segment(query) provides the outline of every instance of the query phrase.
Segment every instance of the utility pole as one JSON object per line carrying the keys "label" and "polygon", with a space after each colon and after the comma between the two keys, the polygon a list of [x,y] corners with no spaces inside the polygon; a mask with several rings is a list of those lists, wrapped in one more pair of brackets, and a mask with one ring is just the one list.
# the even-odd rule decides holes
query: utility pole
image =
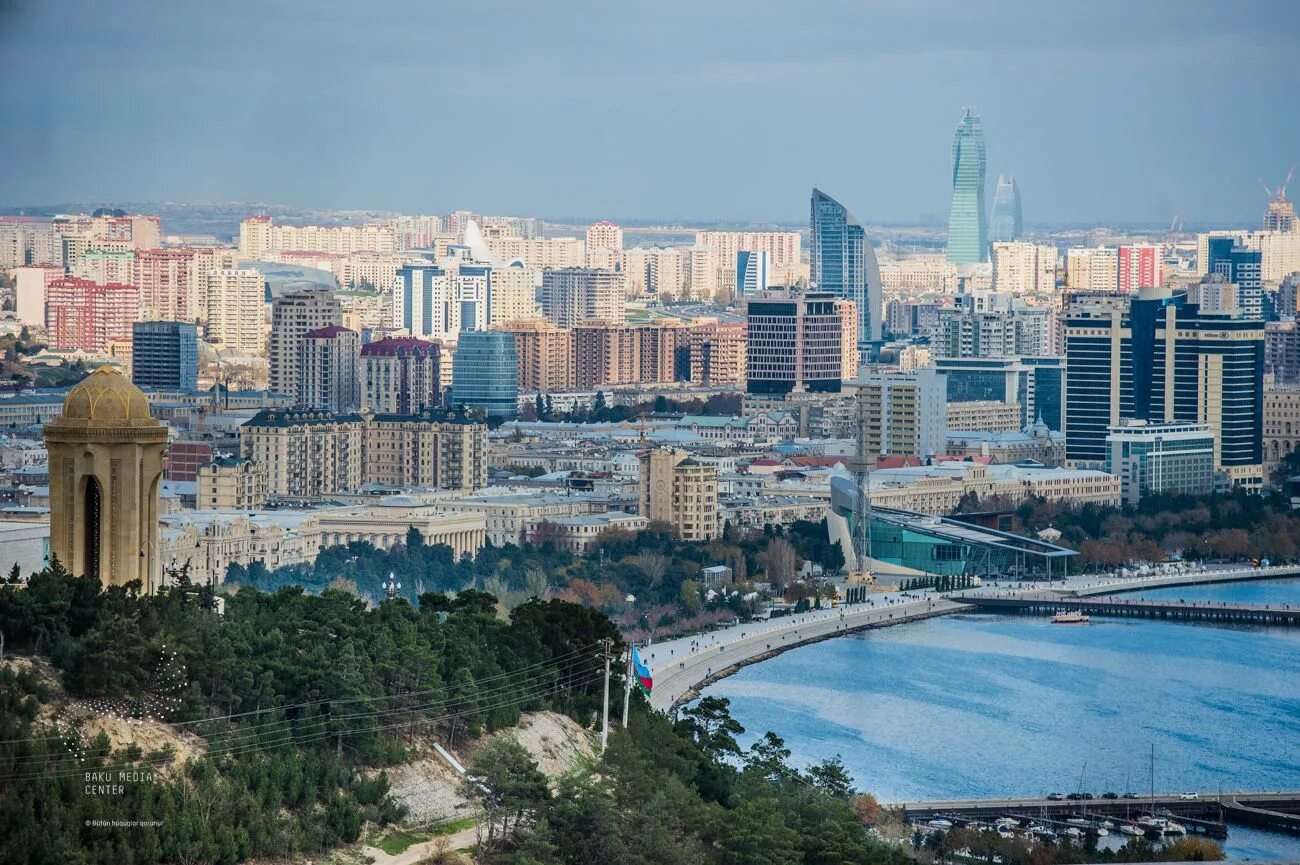
{"label": "utility pole", "polygon": [[607,637],[601,640],[602,652],[604,663],[604,682],[603,699],[601,744],[600,751],[602,755],[606,748],[609,731],[609,692],[611,665],[611,659],[612,639]]}
{"label": "utility pole", "polygon": [[[630,696],[632,687],[633,669],[632,654],[634,644],[629,644],[627,651],[627,662],[625,674],[625,686],[622,717],[622,725],[625,730],[628,726],[630,702]],[[2,641],[3,637],[0,634],[0,650],[3,645]]]}

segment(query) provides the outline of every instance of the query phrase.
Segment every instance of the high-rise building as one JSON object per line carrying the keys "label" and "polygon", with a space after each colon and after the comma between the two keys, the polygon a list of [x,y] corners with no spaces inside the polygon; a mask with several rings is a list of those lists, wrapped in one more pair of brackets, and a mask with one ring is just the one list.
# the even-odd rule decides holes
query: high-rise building
{"label": "high-rise building", "polygon": [[684,541],[709,541],[721,534],[717,492],[717,466],[697,460],[684,450],[653,449],[641,456],[640,497],[640,515],[652,522],[662,522],[672,526]]}
{"label": "high-rise building", "polygon": [[626,300],[622,274],[593,268],[564,268],[544,272],[542,283],[542,310],[544,315],[559,327],[570,328],[591,321],[623,322]]}
{"label": "high-rise building", "polygon": [[[679,380],[688,376],[691,382],[701,386],[742,385],[746,382],[748,336],[746,324],[741,322],[712,322],[694,323],[687,331],[687,348],[689,352],[689,367],[684,371],[678,363],[675,379]],[[853,335],[856,336],[856,325],[850,320]],[[856,341],[851,346],[856,359]]]}
{"label": "high-rise building", "polygon": [[1018,305],[1014,307],[980,312],[963,309],[942,308],[938,313],[938,321],[931,340],[931,355],[937,358],[988,358],[1024,355],[1041,356],[1052,354],[1049,350],[1052,319],[1046,308]]}
{"label": "high-rise building", "polygon": [[801,237],[799,232],[776,232],[696,231],[694,244],[713,248],[720,261],[734,261],[740,252],[766,253],[772,268],[784,268],[797,265],[801,257]]}
{"label": "high-rise building", "polygon": [[1136,505],[1143,497],[1154,494],[1210,495],[1215,490],[1215,438],[1207,424],[1194,422],[1149,423],[1141,420],[1126,420],[1111,428],[1106,438],[1107,457],[1105,467],[1107,473],[1121,477],[1124,503]]}
{"label": "high-rise building", "polygon": [[407,329],[416,338],[455,342],[463,331],[487,328],[490,322],[491,282],[493,270],[492,266],[449,257],[437,263],[407,264],[399,269],[398,274],[401,284],[393,299],[393,326]]}
{"label": "high-rise building", "polygon": [[49,281],[46,291],[46,323],[51,349],[103,352],[111,341],[130,341],[133,325],[138,319],[138,291],[134,286],[123,284],[101,284],[73,276]]}
{"label": "high-rise building", "polygon": [[205,337],[207,341],[246,355],[261,356],[266,353],[267,347],[265,324],[265,283],[261,272],[252,268],[221,268],[206,271],[206,322]]}
{"label": "high-rise building", "polygon": [[642,379],[641,362],[642,329],[619,321],[606,322],[592,321],[574,327],[572,331],[574,352],[575,387],[582,388],[639,383]]}
{"label": "high-rise building", "polygon": [[619,253],[623,252],[623,233],[621,227],[609,221],[600,221],[589,226],[586,233],[586,252],[589,258],[595,250],[604,250]]}
{"label": "high-rise building", "polygon": [[1143,288],[1163,285],[1163,253],[1160,245],[1148,244],[1120,245],[1117,256],[1117,279],[1118,291],[1129,292]]}
{"label": "high-rise building", "polygon": [[801,294],[771,294],[750,299],[746,309],[747,341],[747,392],[754,394],[775,394],[813,392],[839,392],[843,378],[843,340],[842,309],[836,305],[837,296],[829,292],[820,291]]}
{"label": "high-rise building", "polygon": [[1097,247],[1095,248],[1071,248],[1067,250],[1067,287],[1072,291],[1096,292],[1116,291],[1118,287],[1119,262],[1117,249],[1110,247]]}
{"label": "high-rise building", "polygon": [[684,269],[684,297],[693,300],[711,301],[717,299],[719,295],[718,275],[719,265],[718,257],[711,247],[700,245],[680,249]]}
{"label": "high-rise building", "polygon": [[858,432],[863,438],[867,455],[911,455],[923,457],[944,453],[946,445],[947,412],[944,376],[931,369],[919,369],[911,373],[870,372],[862,374],[847,386],[860,400],[865,426]]}
{"label": "high-rise building", "polygon": [[192,320],[197,316],[198,300],[192,296],[190,270],[195,254],[189,249],[145,249],[135,252],[134,271],[135,284],[140,292],[141,313],[143,320],[172,321]]}
{"label": "high-rise building", "polygon": [[198,326],[188,322],[162,321],[135,322],[132,329],[132,381],[137,387],[177,392],[193,392],[197,390],[198,361]]}
{"label": "high-rise building", "polygon": [[736,297],[750,297],[765,291],[768,287],[768,253],[742,250],[736,253],[736,283],[734,291]]}
{"label": "high-rise building", "polygon": [[514,418],[518,412],[518,363],[514,339],[511,334],[499,331],[474,331],[461,332],[455,353],[450,403],[453,407],[484,412],[487,417]]}
{"label": "high-rise building", "polygon": [[1022,212],[1020,192],[1017,182],[1013,176],[1004,177],[999,175],[993,202],[989,231],[989,242],[993,244],[1016,241],[1023,235]]}
{"label": "high-rise building", "polygon": [[441,346],[412,337],[390,337],[365,344],[360,348],[358,376],[360,387],[360,403],[362,408],[380,414],[412,415],[440,407],[442,402],[441,375]]}
{"label": "high-rise building", "polygon": [[1050,295],[1055,292],[1056,281],[1057,251],[1054,246],[1019,242],[995,242],[991,243],[993,271],[993,290],[1017,295],[1024,294]]}
{"label": "high-rise building", "polygon": [[62,271],[64,263],[62,236],[50,222],[23,217],[0,217],[0,268],[10,268],[47,265],[56,266]]}
{"label": "high-rise building", "polygon": [[1206,424],[1214,436],[1214,466],[1229,485],[1256,488],[1262,483],[1262,402],[1264,359],[1264,330],[1260,321],[1210,314],[1187,302],[1187,293],[1153,286],[1131,295],[1081,297],[1071,304],[1066,317],[1067,366],[1064,431],[1067,437],[1067,460],[1074,465],[1103,465],[1106,459],[1106,436],[1125,419],[1154,423],[1187,422]]}
{"label": "high-rise building", "polygon": [[299,396],[299,373],[302,351],[302,341],[307,333],[328,327],[342,325],[342,309],[339,301],[332,291],[320,288],[311,288],[282,295],[274,299],[271,306],[272,319],[269,346],[269,390],[296,398]]}
{"label": "high-rise building", "polygon": [[498,329],[513,336],[518,360],[519,390],[525,392],[545,392],[575,387],[574,336],[572,331],[560,328],[544,318],[507,322]]}
{"label": "high-rise building", "polygon": [[862,226],[845,207],[818,189],[813,189],[811,200],[810,285],[814,291],[827,292],[856,304],[858,312],[858,347],[860,355],[882,339],[883,299],[879,265]]}
{"label": "high-rise building", "polygon": [[1218,274],[1237,287],[1237,306],[1243,318],[1263,320],[1263,308],[1262,252],[1245,247],[1239,244],[1232,237],[1213,237],[1208,242],[1207,274]]}
{"label": "high-rise building", "polygon": [[952,149],[952,163],[951,200],[946,249],[948,260],[958,265],[979,263],[987,260],[987,213],[985,204],[986,164],[985,144],[979,115],[967,108],[954,134]]}
{"label": "high-rise building", "polygon": [[686,287],[686,273],[687,267],[682,249],[675,247],[653,247],[646,253],[646,292],[660,298],[681,299]]}
{"label": "high-rise building", "polygon": [[300,251],[339,254],[358,252],[393,253],[396,248],[396,233],[392,222],[374,223],[357,226],[328,226],[312,225],[304,226],[276,225],[268,216],[253,216],[242,220],[240,229],[239,256],[241,260],[250,261],[265,260],[269,254],[287,251]]}
{"label": "high-rise building", "polygon": [[1265,370],[1273,375],[1275,381],[1279,384],[1300,385],[1300,322],[1294,319],[1265,323]]}
{"label": "high-rise building", "polygon": [[1019,404],[1021,409],[1020,429],[1041,419],[1052,429],[1059,431],[1063,428],[1063,399],[1065,359],[1061,357],[1009,357],[934,358],[931,365],[946,378],[946,397],[950,404],[960,402],[994,402]]}
{"label": "high-rise building", "polygon": [[155,592],[162,583],[159,548],[159,508],[164,452],[168,438],[168,428],[152,417],[144,394],[111,366],[101,366],[68,392],[61,415],[44,425],[45,446],[48,452],[50,518],[49,551],[72,574],[83,575],[110,587],[138,581],[142,592]]}
{"label": "high-rise building", "polygon": [[306,332],[300,341],[297,375],[297,405],[340,413],[355,412],[360,406],[360,391],[358,379],[360,340],[357,332],[339,325],[331,325]]}
{"label": "high-rise building", "polygon": [[52,281],[65,277],[62,266],[48,265],[29,265],[15,268],[15,309],[18,319],[23,325],[44,327],[46,323],[46,303],[48,287]]}

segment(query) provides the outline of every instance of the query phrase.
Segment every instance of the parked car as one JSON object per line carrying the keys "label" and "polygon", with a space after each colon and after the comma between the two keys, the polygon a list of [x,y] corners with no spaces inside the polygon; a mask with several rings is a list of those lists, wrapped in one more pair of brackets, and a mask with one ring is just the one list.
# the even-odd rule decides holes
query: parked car
{"label": "parked car", "polygon": [[1122,798],[1127,799],[1137,799],[1140,797],[1136,794],[1131,792],[1127,792],[1122,795]]}
{"label": "parked car", "polygon": [[1185,792],[1179,795],[1179,800],[1198,800],[1200,795],[1196,792]]}
{"label": "parked car", "polygon": [[1101,798],[1111,800],[1118,799],[1119,795],[1115,792],[1111,791],[1107,791],[1102,794]]}
{"label": "parked car", "polygon": [[1062,793],[1056,792],[1048,795],[1046,798],[1051,801],[1060,801],[1065,798]]}

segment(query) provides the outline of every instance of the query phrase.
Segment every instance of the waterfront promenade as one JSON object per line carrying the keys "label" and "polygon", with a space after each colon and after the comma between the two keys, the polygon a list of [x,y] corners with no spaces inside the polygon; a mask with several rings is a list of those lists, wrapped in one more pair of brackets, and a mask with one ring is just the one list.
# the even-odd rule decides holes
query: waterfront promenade
{"label": "waterfront promenade", "polygon": [[[694,698],[702,687],[744,667],[798,646],[862,630],[974,609],[973,605],[927,591],[873,593],[867,602],[720,628],[710,632],[656,643],[640,650],[655,679],[650,704],[663,712]],[[993,583],[960,593],[973,599],[983,595],[1022,599],[1080,598],[1159,588],[1300,576],[1300,565],[1257,568],[1226,565],[1209,567],[1204,570],[1138,575],[1081,575],[1050,583]]]}

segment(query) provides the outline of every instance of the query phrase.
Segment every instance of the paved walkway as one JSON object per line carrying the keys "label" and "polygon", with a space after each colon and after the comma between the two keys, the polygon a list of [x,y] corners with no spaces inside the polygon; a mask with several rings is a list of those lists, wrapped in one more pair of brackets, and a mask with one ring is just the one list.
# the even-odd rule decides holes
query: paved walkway
{"label": "paved walkway", "polygon": [[433,855],[439,847],[440,838],[447,838],[447,850],[454,851],[473,847],[477,842],[477,827],[471,827],[455,833],[412,845],[400,854],[390,854],[378,848],[365,845],[361,847],[362,852],[373,860],[374,865],[414,865]]}

